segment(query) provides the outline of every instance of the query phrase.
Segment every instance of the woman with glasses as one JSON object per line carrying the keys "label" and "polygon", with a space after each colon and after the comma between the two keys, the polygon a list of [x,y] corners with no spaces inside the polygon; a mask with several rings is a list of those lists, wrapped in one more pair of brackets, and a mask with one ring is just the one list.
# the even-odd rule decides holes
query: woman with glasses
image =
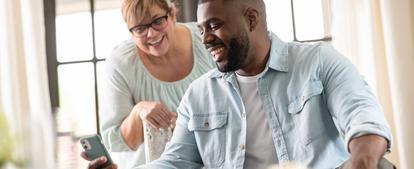
{"label": "woman with glasses", "polygon": [[[176,22],[176,8],[171,0],[124,0],[122,7],[122,15],[133,37],[119,45],[113,50],[111,57],[107,58],[105,77],[100,118],[101,122],[101,134],[106,147],[113,152],[122,152],[119,157],[121,168],[130,168],[144,163],[145,158],[143,145],[144,139],[144,124],[149,124],[150,129],[161,130],[161,134],[166,133],[174,125],[177,115],[174,111],[177,107],[182,96],[191,82],[216,66],[210,55],[203,45],[195,23],[188,23],[184,24]],[[166,140],[154,141],[164,146]],[[153,139],[150,134],[148,139]]]}

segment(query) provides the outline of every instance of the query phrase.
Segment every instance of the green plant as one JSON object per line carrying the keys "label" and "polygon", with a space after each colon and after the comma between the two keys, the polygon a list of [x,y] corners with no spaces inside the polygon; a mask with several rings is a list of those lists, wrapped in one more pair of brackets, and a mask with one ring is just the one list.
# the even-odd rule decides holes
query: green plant
{"label": "green plant", "polygon": [[14,147],[15,146],[13,141],[14,141],[10,134],[10,132],[8,124],[6,118],[1,110],[0,111],[0,136],[0,168],[6,164],[10,162],[10,163],[17,164],[13,157]]}

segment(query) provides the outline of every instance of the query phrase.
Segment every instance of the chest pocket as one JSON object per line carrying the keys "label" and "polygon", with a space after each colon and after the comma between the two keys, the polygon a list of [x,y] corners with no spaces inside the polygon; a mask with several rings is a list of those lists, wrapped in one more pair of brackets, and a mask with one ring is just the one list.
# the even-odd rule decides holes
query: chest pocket
{"label": "chest pocket", "polygon": [[208,168],[213,168],[221,166],[223,164],[225,157],[226,133],[227,124],[228,118],[228,112],[220,112],[218,113],[195,114],[189,119],[188,126],[188,130],[195,133],[194,134],[197,143],[200,154],[203,160],[204,165]]}
{"label": "chest pocket", "polygon": [[301,88],[303,89],[299,91],[300,92],[294,94],[291,99],[290,97],[289,99],[290,101],[288,107],[288,112],[291,114],[295,114],[301,112],[308,100],[312,98],[314,96],[319,95],[321,94],[323,90],[323,86],[321,81],[317,80],[318,81],[311,81]]}
{"label": "chest pocket", "polygon": [[322,138],[326,130],[326,120],[329,119],[329,115],[324,109],[324,103],[321,95],[323,91],[323,86],[321,81],[317,80],[315,81],[310,81],[303,86],[299,91],[292,96],[288,105],[288,112],[293,120],[295,124],[295,137],[300,138],[301,146],[307,147],[312,144],[315,145],[317,140]]}

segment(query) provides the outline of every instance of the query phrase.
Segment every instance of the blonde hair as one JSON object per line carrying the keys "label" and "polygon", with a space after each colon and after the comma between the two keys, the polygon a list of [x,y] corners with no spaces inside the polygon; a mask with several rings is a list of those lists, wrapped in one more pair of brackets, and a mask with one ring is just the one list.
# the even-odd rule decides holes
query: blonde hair
{"label": "blonde hair", "polygon": [[174,5],[174,1],[172,0],[124,0],[122,6],[122,15],[124,20],[128,27],[129,28],[133,27],[134,26],[144,19],[147,18],[151,17],[151,13],[150,12],[151,8],[155,5],[159,6],[160,8],[170,13]]}

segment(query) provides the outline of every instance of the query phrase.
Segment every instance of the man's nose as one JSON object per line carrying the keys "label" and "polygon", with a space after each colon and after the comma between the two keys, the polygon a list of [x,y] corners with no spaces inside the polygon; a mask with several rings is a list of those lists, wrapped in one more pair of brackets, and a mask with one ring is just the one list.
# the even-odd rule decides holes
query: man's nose
{"label": "man's nose", "polygon": [[207,32],[205,32],[202,36],[202,43],[205,44],[211,43],[214,39],[214,37],[211,33]]}

